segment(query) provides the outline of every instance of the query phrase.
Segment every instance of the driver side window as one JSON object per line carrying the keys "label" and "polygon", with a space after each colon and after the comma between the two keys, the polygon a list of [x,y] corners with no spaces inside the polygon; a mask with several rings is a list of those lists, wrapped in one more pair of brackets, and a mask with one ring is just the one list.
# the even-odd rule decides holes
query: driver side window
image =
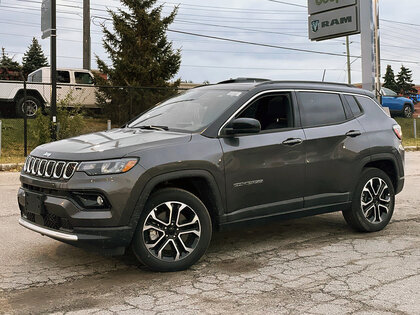
{"label": "driver side window", "polygon": [[269,94],[260,97],[253,102],[238,115],[237,118],[252,118],[258,120],[261,125],[261,131],[290,128],[294,127],[293,114],[292,105],[290,95],[286,93],[279,94]]}

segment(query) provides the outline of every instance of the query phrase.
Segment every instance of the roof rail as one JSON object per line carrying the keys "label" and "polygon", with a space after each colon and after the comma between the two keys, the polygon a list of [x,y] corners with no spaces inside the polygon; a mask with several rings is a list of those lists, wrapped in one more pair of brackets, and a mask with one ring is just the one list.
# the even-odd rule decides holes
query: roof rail
{"label": "roof rail", "polygon": [[268,84],[285,83],[289,83],[296,84],[294,83],[308,84],[312,84],[331,85],[340,86],[351,87],[355,87],[354,85],[345,83],[328,82],[316,81],[271,81],[267,82],[263,82],[262,84]]}
{"label": "roof rail", "polygon": [[219,82],[216,84],[221,84],[238,83],[257,83],[270,81],[269,79],[257,78],[250,78],[240,77],[235,79],[231,78],[231,79]]}

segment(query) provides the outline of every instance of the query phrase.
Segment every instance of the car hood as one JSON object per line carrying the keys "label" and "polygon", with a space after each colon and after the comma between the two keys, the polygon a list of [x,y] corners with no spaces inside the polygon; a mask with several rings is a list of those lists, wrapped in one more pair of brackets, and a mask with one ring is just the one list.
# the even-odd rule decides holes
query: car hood
{"label": "car hood", "polygon": [[167,145],[174,145],[187,142],[191,140],[191,134],[163,131],[144,130],[127,128],[123,128],[102,132],[98,132],[58,141],[39,146],[31,152],[31,155],[49,159],[58,159],[79,161],[118,158],[129,155],[132,152],[152,147]]}
{"label": "car hood", "polygon": [[398,97],[388,96],[383,96],[384,99],[392,99],[400,101],[402,103],[412,103],[412,100],[408,98],[399,96]]}

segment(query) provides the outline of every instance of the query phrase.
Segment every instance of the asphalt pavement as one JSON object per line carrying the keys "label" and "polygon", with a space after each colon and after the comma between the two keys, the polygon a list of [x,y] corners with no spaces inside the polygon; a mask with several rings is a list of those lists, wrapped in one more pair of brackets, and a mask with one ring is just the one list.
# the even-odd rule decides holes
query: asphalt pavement
{"label": "asphalt pavement", "polygon": [[189,270],[175,273],[154,273],[139,265],[132,256],[108,257],[78,249],[27,230],[18,224],[19,212],[16,200],[16,193],[19,186],[18,173],[0,173],[0,313],[11,314],[47,313],[66,314],[196,314],[200,313],[259,314],[283,313],[292,314],[420,314],[420,152],[407,153],[406,183],[404,191],[397,196],[395,214],[389,226],[381,232],[368,234],[353,232],[346,224],[340,212],[301,219],[279,222],[257,227],[215,233],[209,250],[202,260]]}

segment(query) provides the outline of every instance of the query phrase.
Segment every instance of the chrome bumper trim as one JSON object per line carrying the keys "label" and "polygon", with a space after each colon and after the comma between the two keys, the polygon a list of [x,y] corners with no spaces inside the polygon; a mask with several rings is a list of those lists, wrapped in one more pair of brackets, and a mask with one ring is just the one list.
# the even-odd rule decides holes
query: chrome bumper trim
{"label": "chrome bumper trim", "polygon": [[62,232],[55,231],[50,229],[39,226],[21,218],[19,218],[19,224],[26,228],[44,235],[54,238],[64,240],[74,241],[78,241],[78,236],[73,234]]}

